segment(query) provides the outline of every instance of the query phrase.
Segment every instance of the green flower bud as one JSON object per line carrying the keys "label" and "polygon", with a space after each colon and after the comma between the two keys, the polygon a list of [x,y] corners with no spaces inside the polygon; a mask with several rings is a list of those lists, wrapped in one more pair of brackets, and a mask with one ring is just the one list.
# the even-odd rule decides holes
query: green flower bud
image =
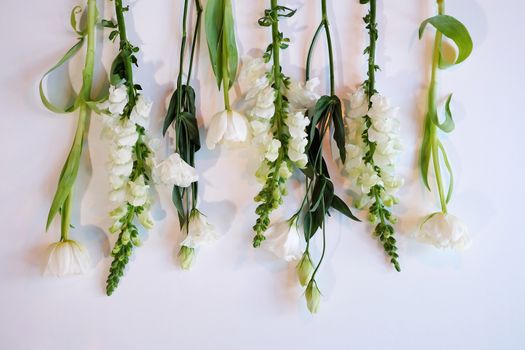
{"label": "green flower bud", "polygon": [[297,272],[300,284],[303,286],[306,286],[310,280],[312,274],[314,270],[314,267],[311,260],[308,252],[305,252],[302,257],[297,266]]}
{"label": "green flower bud", "polygon": [[377,219],[376,215],[375,215],[371,213],[369,213],[368,217],[368,221],[373,224],[377,223]]}
{"label": "green flower bud", "polygon": [[194,256],[194,249],[186,246],[182,246],[178,254],[181,267],[184,270],[189,270],[191,267],[193,262]]}
{"label": "green flower bud", "polygon": [[307,303],[308,310],[313,314],[317,313],[319,308],[320,301],[321,295],[320,291],[317,286],[316,282],[313,279],[308,285],[308,286],[305,292],[305,295]]}

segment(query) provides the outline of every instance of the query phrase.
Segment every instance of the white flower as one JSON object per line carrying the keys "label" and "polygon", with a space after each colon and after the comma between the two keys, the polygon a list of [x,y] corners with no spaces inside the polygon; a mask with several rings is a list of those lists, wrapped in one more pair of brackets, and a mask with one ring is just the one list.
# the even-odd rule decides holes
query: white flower
{"label": "white flower", "polygon": [[123,83],[118,86],[110,86],[109,91],[109,95],[107,101],[99,105],[99,109],[108,110],[111,115],[122,115],[123,112],[129,100],[127,86]]}
{"label": "white flower", "polygon": [[320,83],[319,78],[315,78],[310,80],[304,84],[300,82],[296,81],[291,81],[289,88],[286,94],[292,108],[297,109],[308,109],[314,106],[317,101],[320,97],[314,90]]}
{"label": "white flower", "polygon": [[130,116],[130,120],[136,124],[141,126],[147,128],[149,121],[149,115],[152,107],[152,103],[142,95],[138,95],[135,106],[131,112]]}
{"label": "white flower", "polygon": [[349,117],[351,118],[362,117],[366,115],[368,111],[368,100],[367,96],[365,92],[361,87],[357,91],[350,95],[350,106]]}
{"label": "white flower", "polygon": [[217,143],[241,143],[246,141],[248,137],[248,122],[245,116],[235,111],[222,111],[214,116],[209,126],[206,141],[207,146],[210,150],[214,149]]}
{"label": "white flower", "polygon": [[115,145],[112,145],[111,149],[110,147],[110,160],[116,164],[126,164],[130,162],[132,162],[132,147],[119,147]]}
{"label": "white flower", "polygon": [[134,181],[129,181],[128,184],[129,188],[128,195],[128,203],[136,207],[142,206],[147,203],[149,186],[145,184],[145,180],[143,175],[141,175]]}
{"label": "white flower", "polygon": [[59,242],[53,244],[45,272],[46,275],[53,275],[59,277],[70,275],[83,274],[89,269],[91,262],[89,254],[86,248],[82,245],[73,240],[67,240]]}
{"label": "white flower", "polygon": [[[201,214],[198,210],[194,209],[190,215],[188,226],[188,235],[180,245],[190,248],[198,248],[216,240],[219,238],[213,226],[208,223],[204,215]],[[185,228],[183,228],[183,232],[187,232]]]}
{"label": "white flower", "polygon": [[467,226],[458,218],[450,214],[445,214],[441,212],[433,214],[425,220],[421,226],[419,231],[416,235],[416,239],[421,242],[431,244],[436,247],[444,249],[449,248],[460,251],[464,250],[470,247],[471,243]]}
{"label": "white flower", "polygon": [[266,234],[266,238],[263,244],[265,248],[286,261],[291,261],[298,260],[302,255],[302,251],[301,236],[297,227],[297,217],[294,217],[290,220],[278,223],[270,226]]}
{"label": "white flower", "polygon": [[308,159],[305,153],[305,149],[308,142],[307,138],[300,138],[298,139],[291,139],[288,146],[288,158],[298,166],[299,168],[303,168],[307,163]]}
{"label": "white flower", "polygon": [[188,187],[194,182],[198,181],[198,175],[195,169],[183,160],[178,153],[174,153],[155,167],[155,175],[159,182],[166,185],[174,185],[180,187]]}
{"label": "white flower", "polygon": [[256,84],[257,80],[264,76],[268,70],[268,65],[264,62],[263,58],[259,57],[254,58],[252,57],[247,57],[243,59],[242,68],[239,75],[239,82],[243,85],[247,85],[252,86]]}
{"label": "white flower", "polygon": [[277,139],[272,139],[272,140],[268,146],[265,156],[265,157],[268,161],[273,162],[278,158],[279,154],[279,150],[281,146],[281,142]]}
{"label": "white flower", "polygon": [[288,127],[290,136],[293,138],[306,138],[307,136],[305,129],[309,124],[310,120],[306,117],[304,113],[300,111],[294,113],[289,115],[286,119],[286,124]]}

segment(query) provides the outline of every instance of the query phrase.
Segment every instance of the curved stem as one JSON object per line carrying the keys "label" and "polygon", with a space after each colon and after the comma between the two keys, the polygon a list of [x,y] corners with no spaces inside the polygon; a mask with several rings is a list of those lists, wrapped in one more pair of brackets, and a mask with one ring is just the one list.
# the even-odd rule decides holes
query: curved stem
{"label": "curved stem", "polygon": [[311,61],[313,56],[313,52],[319,35],[324,26],[322,21],[317,28],[314,35],[310,45],[309,48],[307,56],[305,71],[305,79],[307,82],[310,78],[310,73]]}
{"label": "curved stem", "polygon": [[198,35],[200,31],[201,16],[202,16],[203,9],[200,0],[195,0],[196,12],[196,19],[194,32],[192,40],[192,44],[190,56],[190,60],[189,64],[187,80],[186,85],[189,86],[192,73],[194,58],[198,39]]}

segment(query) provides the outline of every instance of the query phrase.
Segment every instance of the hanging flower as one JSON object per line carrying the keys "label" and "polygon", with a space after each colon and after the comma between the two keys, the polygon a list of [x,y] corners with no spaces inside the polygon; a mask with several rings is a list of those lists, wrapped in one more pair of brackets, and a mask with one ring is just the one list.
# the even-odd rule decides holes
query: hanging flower
{"label": "hanging flower", "polygon": [[213,118],[208,129],[206,141],[207,147],[212,151],[218,143],[241,143],[246,141],[248,137],[248,122],[245,116],[237,112],[225,110],[216,114]]}
{"label": "hanging flower", "polygon": [[167,185],[174,185],[180,187],[188,187],[194,182],[198,181],[198,175],[195,168],[186,163],[180,156],[178,153],[173,153],[166,159],[156,166],[154,173],[160,183]]}
{"label": "hanging flower", "polygon": [[109,94],[107,100],[98,105],[98,109],[106,111],[111,115],[122,115],[127,104],[128,104],[129,100],[127,87],[124,80],[117,85],[111,85],[109,89]]}
{"label": "hanging flower", "polygon": [[130,120],[134,123],[147,129],[149,122],[149,117],[151,110],[152,106],[152,102],[151,102],[141,94],[138,95],[136,103],[130,115]]}
{"label": "hanging flower", "polygon": [[305,108],[309,109],[315,105],[320,96],[315,90],[319,86],[320,82],[319,78],[314,78],[304,83],[292,80],[289,86],[287,96],[291,106],[298,108]]}
{"label": "hanging flower", "polygon": [[297,216],[294,216],[289,220],[272,225],[268,229],[266,235],[266,239],[263,244],[265,248],[286,261],[298,260],[302,256],[301,237],[297,227]]}
{"label": "hanging flower", "polygon": [[189,248],[198,248],[209,243],[213,242],[219,238],[213,226],[208,223],[205,216],[200,213],[197,209],[193,209],[190,215],[188,226],[182,230],[187,232],[187,236],[181,244],[181,245]]}
{"label": "hanging flower", "polygon": [[129,187],[128,198],[127,202],[136,207],[140,207],[146,204],[148,200],[149,188],[150,186],[145,183],[145,179],[143,175],[141,175],[133,181],[129,181],[128,185]]}
{"label": "hanging flower", "polygon": [[313,314],[317,313],[319,309],[320,304],[321,294],[316,282],[312,280],[312,281],[309,282],[305,292],[305,296],[307,303],[308,310]]}
{"label": "hanging flower", "polygon": [[86,248],[78,242],[70,239],[58,242],[51,245],[51,251],[46,269],[44,274],[60,277],[71,275],[83,274],[86,273],[90,266],[91,262],[89,254]]}
{"label": "hanging flower", "polygon": [[438,212],[429,216],[422,224],[419,231],[416,235],[416,239],[421,242],[433,245],[438,248],[445,249],[450,248],[458,251],[462,251],[469,248],[471,244],[467,226],[458,218],[454,215]]}

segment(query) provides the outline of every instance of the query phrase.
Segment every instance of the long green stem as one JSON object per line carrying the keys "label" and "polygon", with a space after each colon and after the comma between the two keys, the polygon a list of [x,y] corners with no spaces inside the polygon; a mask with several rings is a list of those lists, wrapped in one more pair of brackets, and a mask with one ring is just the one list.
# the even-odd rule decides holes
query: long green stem
{"label": "long green stem", "polygon": [[376,18],[376,0],[370,0],[370,9],[369,16],[370,14],[369,23],[370,28],[369,33],[369,49],[368,72],[368,83],[366,87],[366,91],[369,98],[375,93],[375,72],[376,68],[375,63],[376,41],[377,39]]}
{"label": "long green stem", "polygon": [[305,71],[306,71],[305,75],[305,79],[307,82],[310,78],[311,68],[311,61],[313,57],[314,48],[321,31],[324,27],[322,21],[317,28],[312,39],[308,52],[307,57]]}
{"label": "long green stem", "polygon": [[[129,44],[127,36],[126,27],[124,16],[124,12],[122,4],[122,0],[115,0],[115,10],[117,18],[118,27],[120,39],[120,50],[129,50]],[[133,71],[131,59],[131,55],[123,55],[124,64],[126,73],[127,83],[129,92],[130,105],[134,106],[135,102],[135,92],[133,80]]]}
{"label": "long green stem", "polygon": [[322,0],[322,22],[325,29],[326,38],[327,42],[329,58],[330,82],[330,94],[332,97],[335,93],[335,82],[334,65],[333,50],[330,30],[329,27],[329,23],[327,13],[326,4],[326,0]]}
{"label": "long green stem", "polygon": [[[88,0],[87,15],[87,48],[84,68],[82,73],[83,81],[80,93],[81,101],[79,108],[79,116],[72,149],[78,149],[81,154],[84,141],[86,130],[89,123],[90,111],[85,101],[91,101],[91,93],[93,77],[95,49],[95,32],[97,12],[96,0]],[[62,207],[61,218],[61,241],[69,239],[69,233],[73,196],[73,190],[71,189]]]}
{"label": "long green stem", "polygon": [[[430,129],[429,136],[429,142],[431,142],[432,156],[432,160],[440,199],[441,209],[443,213],[447,213],[447,208],[446,197],[444,191],[443,181],[441,171],[441,167],[439,163],[439,148],[437,134],[437,127],[431,120],[437,111],[437,79],[440,48],[442,44],[442,33],[436,30],[433,52],[431,78],[428,99],[428,110],[427,114],[426,127]],[[444,0],[437,0],[438,8],[438,14],[443,16],[445,9]]]}
{"label": "long green stem", "polygon": [[196,19],[194,32],[192,40],[192,45],[191,49],[189,66],[188,71],[188,75],[186,85],[189,86],[192,73],[195,53],[198,39],[198,37],[200,30],[200,26],[203,9],[200,0],[195,0],[196,12]]}
{"label": "long green stem", "polygon": [[226,35],[223,34],[221,38],[222,42],[222,48],[221,52],[222,58],[222,85],[224,97],[224,102],[226,111],[231,111],[230,101],[229,96],[230,80],[230,76],[228,66],[228,45]]}

